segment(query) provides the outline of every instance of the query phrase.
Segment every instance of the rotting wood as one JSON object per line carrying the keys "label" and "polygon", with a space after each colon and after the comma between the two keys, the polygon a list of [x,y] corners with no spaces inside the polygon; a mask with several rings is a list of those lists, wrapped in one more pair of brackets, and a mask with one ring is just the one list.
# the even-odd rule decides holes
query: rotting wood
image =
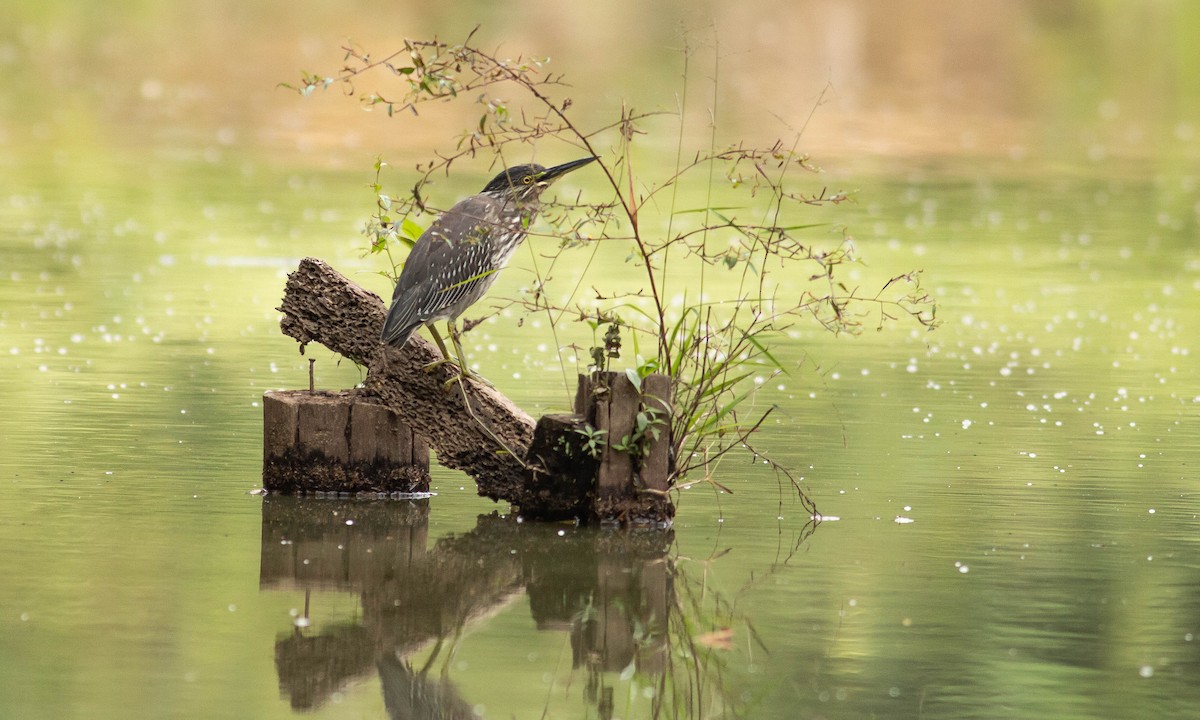
{"label": "rotting wood", "polygon": [[[667,522],[674,516],[674,507],[667,493],[673,465],[670,455],[670,413],[671,382],[668,377],[656,374],[643,378],[640,391],[624,372],[596,372],[589,375],[580,375],[576,399],[576,413],[583,418],[593,431],[603,433],[604,440],[597,474],[597,490],[591,508],[592,517],[604,521],[631,522]],[[655,426],[659,437],[637,430],[637,415],[647,408],[661,413]]]}
{"label": "rotting wood", "polygon": [[575,518],[590,519],[595,498],[597,473],[599,465],[598,448],[589,448],[585,434],[588,424],[584,418],[576,414],[548,414],[539,419],[526,460],[531,473],[516,503],[523,516],[545,520],[559,520]]}
{"label": "rotting wood", "polygon": [[[321,261],[307,257],[289,277],[280,311],[282,332],[301,342],[301,353],[313,341],[369,369],[360,393],[378,400],[426,437],[442,465],[465,472],[474,478],[480,495],[514,504],[529,519],[559,519],[573,516],[583,520],[643,524],[667,524],[675,511],[667,492],[673,463],[669,455],[669,420],[658,426],[661,440],[635,438],[638,413],[648,408],[670,412],[670,379],[647,377],[640,392],[623,373],[596,373],[580,386],[576,400],[582,419],[547,421],[546,434],[536,453],[529,453],[535,430],[534,420],[491,386],[471,378],[459,378],[457,368],[433,364],[442,358],[431,343],[415,335],[402,348],[389,347],[378,340],[386,312],[382,299],[356,285]],[[588,427],[603,430],[606,441],[595,459],[569,454],[550,460],[556,450],[565,450],[585,437],[575,430]],[[612,448],[623,441],[637,444],[637,450]]]}
{"label": "rotting wood", "polygon": [[[401,348],[388,347],[378,340],[387,310],[381,298],[355,284],[322,261],[308,257],[289,275],[281,307],[281,330],[301,343],[301,351],[313,341],[369,369],[363,390],[401,415],[407,423],[427,438],[442,465],[465,472],[475,478],[479,494],[497,500],[514,501],[520,494],[527,473],[521,461],[533,436],[534,420],[493,388],[470,377],[458,382],[456,368],[441,365],[427,372],[425,367],[442,358],[433,344],[416,335]],[[448,391],[443,385],[452,380]]]}
{"label": "rotting wood", "polygon": [[391,410],[374,399],[356,391],[329,392],[273,391],[263,394],[264,431],[264,488],[269,491],[290,494],[318,492],[389,494],[427,492],[429,488],[429,457],[427,445]]}

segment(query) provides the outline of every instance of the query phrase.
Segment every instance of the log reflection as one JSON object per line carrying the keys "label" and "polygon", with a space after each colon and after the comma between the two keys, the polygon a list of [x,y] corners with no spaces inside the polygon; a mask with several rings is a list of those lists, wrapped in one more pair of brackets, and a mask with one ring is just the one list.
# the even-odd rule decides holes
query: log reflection
{"label": "log reflection", "polygon": [[[473,704],[489,702],[487,697],[463,698],[450,680],[447,661],[467,624],[485,621],[513,601],[527,596],[536,631],[568,633],[573,669],[585,677],[572,694],[603,717],[611,717],[614,689],[621,677],[636,676],[658,696],[651,714],[691,715],[697,692],[707,698],[698,705],[722,704],[720,688],[694,686],[698,676],[708,674],[698,666],[679,668],[679,657],[696,657],[686,628],[696,626],[680,616],[692,603],[676,597],[676,564],[669,553],[674,539],[671,530],[604,531],[543,524],[523,524],[499,515],[481,516],[472,531],[428,542],[428,502],[365,502],[268,497],[263,504],[260,588],[273,591],[304,592],[306,619],[311,601],[312,618],[276,639],[275,658],[281,692],[297,710],[319,707],[345,689],[379,674],[386,708],[392,718],[470,718]],[[355,594],[360,609],[337,618],[322,617],[327,592]],[[673,675],[687,676],[685,698]],[[513,659],[526,653],[514,645]]]}

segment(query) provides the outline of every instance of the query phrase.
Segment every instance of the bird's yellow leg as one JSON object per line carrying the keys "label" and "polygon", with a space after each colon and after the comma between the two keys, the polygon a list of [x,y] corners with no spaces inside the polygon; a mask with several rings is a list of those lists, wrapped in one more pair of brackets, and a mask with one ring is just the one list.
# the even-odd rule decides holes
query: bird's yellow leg
{"label": "bird's yellow leg", "polygon": [[424,371],[429,372],[442,365],[453,361],[450,356],[443,340],[432,323],[426,326],[429,330],[431,335],[441,354],[442,358],[429,363],[423,367]]}
{"label": "bird's yellow leg", "polygon": [[462,379],[468,376],[481,383],[491,385],[487,380],[476,374],[467,367],[456,324],[452,320],[447,322],[451,340],[455,348],[460,373],[443,384],[443,388],[448,392],[453,384],[457,382],[462,397],[463,405],[467,413],[482,431],[505,452],[514,458],[521,466],[525,467],[524,461],[476,415],[472,407],[470,398]]}
{"label": "bird's yellow leg", "polygon": [[467,365],[464,353],[462,349],[458,328],[454,320],[449,320],[447,323],[449,335],[454,348],[459,367],[463,375],[473,375]]}
{"label": "bird's yellow leg", "polygon": [[459,331],[455,321],[451,320],[447,323],[450,338],[455,350],[455,356],[460,373],[458,377],[452,378],[445,383],[447,390],[451,384],[455,382],[460,382],[463,377],[469,377],[477,381],[490,385],[487,381],[469,368],[461,344]]}

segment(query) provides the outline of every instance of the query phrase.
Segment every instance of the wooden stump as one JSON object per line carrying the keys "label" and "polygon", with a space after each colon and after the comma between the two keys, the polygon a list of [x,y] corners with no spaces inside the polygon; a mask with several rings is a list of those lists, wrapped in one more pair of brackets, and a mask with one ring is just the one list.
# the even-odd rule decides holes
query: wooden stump
{"label": "wooden stump", "polygon": [[273,391],[264,394],[264,459],[263,474],[264,488],[272,493],[293,494],[315,492],[392,494],[427,492],[429,487],[429,449],[424,439],[417,435],[387,406],[355,391]]}
{"label": "wooden stump", "polygon": [[514,500],[523,516],[539,519],[579,518],[584,520],[628,524],[667,524],[675,513],[667,493],[672,470],[670,418],[671,383],[668,377],[654,374],[642,380],[640,390],[625,373],[605,372],[579,376],[575,414],[544,416],[538,423],[526,462],[531,471],[523,494]]}
{"label": "wooden stump", "polygon": [[597,472],[600,464],[599,455],[595,448],[588,446],[586,432],[588,427],[584,418],[575,414],[550,414],[539,419],[526,459],[530,471],[521,493],[513,502],[520,510],[523,517],[541,520],[590,519],[596,495]]}

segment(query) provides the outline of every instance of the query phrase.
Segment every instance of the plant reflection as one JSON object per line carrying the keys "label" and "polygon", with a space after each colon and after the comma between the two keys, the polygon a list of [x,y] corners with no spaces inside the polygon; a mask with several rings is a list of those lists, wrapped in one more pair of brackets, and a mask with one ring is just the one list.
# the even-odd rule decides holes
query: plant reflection
{"label": "plant reflection", "polygon": [[[632,680],[640,690],[643,717],[697,717],[736,710],[724,687],[725,670],[721,651],[730,643],[728,627],[735,614],[732,603],[705,590],[704,571],[692,579],[680,569],[690,565],[673,553],[673,531],[620,532],[523,523],[495,514],[480,517],[473,531],[428,543],[428,501],[374,503],[268,497],[263,504],[260,587],[267,590],[305,591],[305,608],[293,631],[276,639],[275,659],[281,690],[296,710],[314,710],[350,686],[378,673],[386,709],[392,718],[473,718],[473,705],[489,698],[464,698],[449,678],[450,662],[466,625],[486,620],[525,593],[537,631],[563,631],[569,636],[573,670],[583,672],[582,702],[601,718],[632,715],[621,690]],[[355,617],[338,621],[308,617],[312,594],[329,591],[354,593],[361,604]]]}

